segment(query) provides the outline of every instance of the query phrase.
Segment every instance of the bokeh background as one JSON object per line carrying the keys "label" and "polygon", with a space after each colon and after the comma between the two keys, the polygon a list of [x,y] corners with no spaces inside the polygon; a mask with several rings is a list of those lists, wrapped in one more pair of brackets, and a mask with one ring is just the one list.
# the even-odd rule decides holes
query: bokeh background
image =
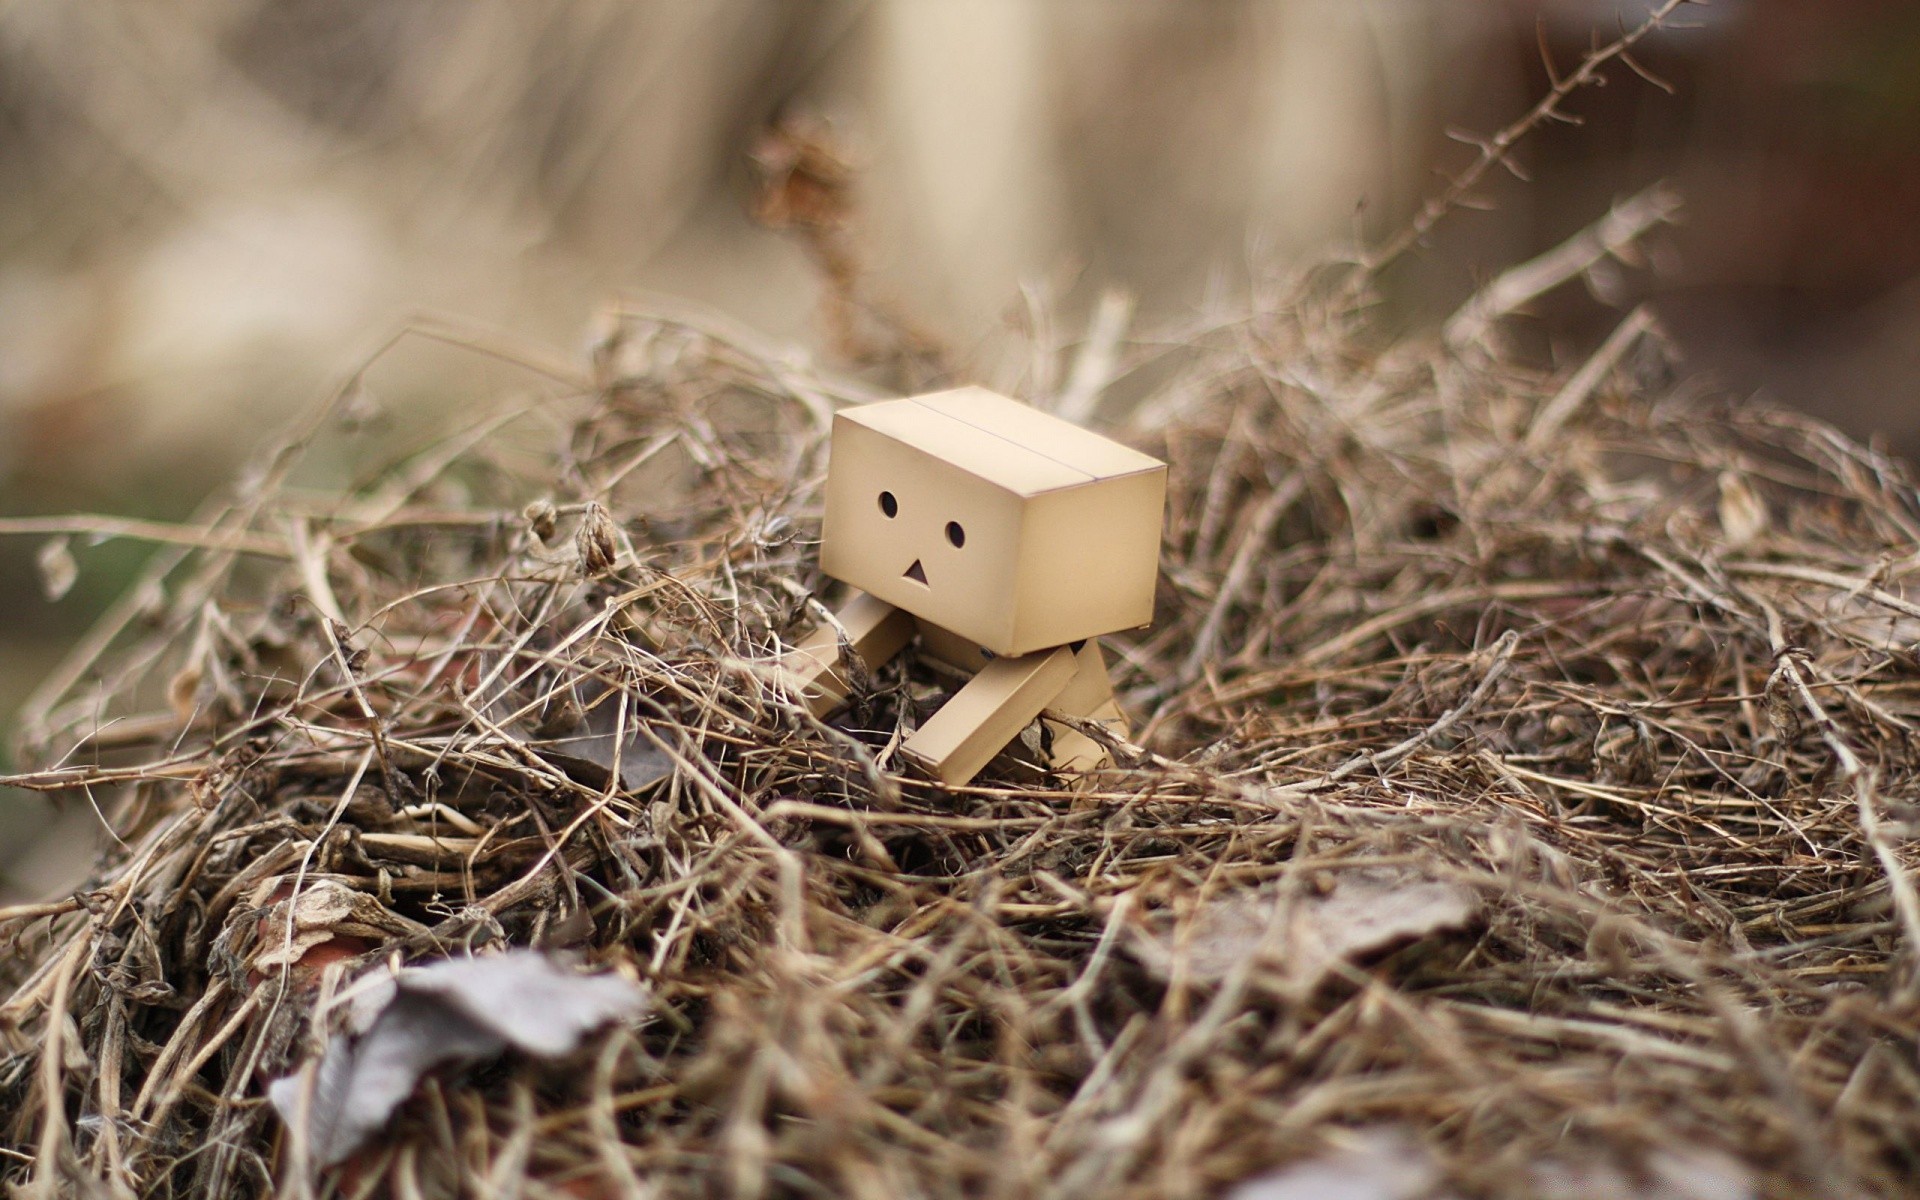
{"label": "bokeh background", "polygon": [[[548,3],[511,0],[15,0],[0,7],[0,517],[93,510],[177,520],[217,487],[278,423],[337,383],[410,317],[443,315],[578,354],[597,310],[617,295],[666,295],[829,361],[850,351],[824,298],[819,246],[769,224],[760,181],[802,134],[831,147],[851,200],[836,247],[876,305],[944,350],[944,369],[1017,391],[1034,383],[1031,339],[1077,337],[1103,294],[1125,292],[1137,331],[1192,321],[1244,294],[1251,279],[1394,229],[1474,152],[1453,135],[1489,133],[1516,117],[1588,48],[1645,18],[1647,0],[738,0]],[[1734,390],[1783,399],[1908,452],[1920,448],[1920,11],[1910,0],[1717,0],[1692,7],[1568,107],[1583,123],[1542,129],[1515,156],[1525,176],[1495,178],[1386,279],[1395,319],[1414,325],[1445,312],[1491,274],[1557,243],[1654,179],[1673,179],[1687,198],[1686,221],[1653,241],[1647,263],[1541,305],[1518,330],[1527,351],[1550,363],[1576,360],[1629,304],[1649,301],[1687,360]],[[33,567],[40,539],[0,537],[0,724],[142,560],[138,545],[79,547],[79,585],[49,604]],[[387,439],[420,439],[473,400],[528,384],[505,366],[442,346],[409,342],[366,378]],[[83,804],[60,811],[0,788],[0,903],[72,885],[99,835]]]}

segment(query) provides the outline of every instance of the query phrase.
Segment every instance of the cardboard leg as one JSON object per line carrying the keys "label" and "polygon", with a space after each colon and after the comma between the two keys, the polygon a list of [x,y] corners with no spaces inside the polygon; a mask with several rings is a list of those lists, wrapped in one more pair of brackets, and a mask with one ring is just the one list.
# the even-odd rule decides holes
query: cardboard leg
{"label": "cardboard leg", "polygon": [[[804,699],[815,716],[822,716],[846,700],[850,685],[841,660],[839,632],[830,624],[819,627],[780,660],[791,692]],[[875,669],[898,654],[912,637],[913,623],[910,615],[864,592],[858,592],[836,615],[847,634],[852,649],[868,669]]]}
{"label": "cardboard leg", "polygon": [[[1050,711],[1095,721],[1122,737],[1130,735],[1130,724],[1114,698],[1110,676],[1102,653],[1096,641],[1088,641],[1076,656],[1076,672],[1070,684],[1048,707]],[[1075,729],[1049,721],[1051,749],[1049,765],[1057,774],[1074,777],[1111,765],[1111,756],[1102,744]]]}
{"label": "cardboard leg", "polygon": [[948,784],[966,784],[1070,683],[1075,671],[1075,653],[1065,647],[1015,658],[999,658],[988,664],[941,707],[902,747],[903,758],[923,772]]}
{"label": "cardboard leg", "polygon": [[[1077,729],[1049,720],[1050,750],[1048,765],[1055,773],[1072,778],[1110,766],[1113,759],[1105,746]],[[1130,735],[1129,723],[1116,704],[1085,717],[1104,726],[1122,739]]]}

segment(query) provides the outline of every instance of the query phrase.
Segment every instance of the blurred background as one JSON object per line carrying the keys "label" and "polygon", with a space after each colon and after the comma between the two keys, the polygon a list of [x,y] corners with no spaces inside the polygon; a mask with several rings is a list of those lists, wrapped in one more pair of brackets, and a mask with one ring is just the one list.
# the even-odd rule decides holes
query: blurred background
{"label": "blurred background", "polygon": [[[180,519],[280,422],[334,385],[411,315],[452,314],[578,355],[597,310],[618,294],[670,294],[832,363],[858,351],[823,296],[822,244],[801,239],[761,186],[824,144],[837,229],[826,267],[856,273],[874,303],[943,351],[940,369],[1020,390],[1020,345],[1046,320],[1071,341],[1105,291],[1126,291],[1138,330],[1194,318],[1266,271],[1393,230],[1474,153],[1452,133],[1490,134],[1522,112],[1590,46],[1645,18],[1647,0],[744,0],[536,3],[522,0],[17,0],[0,7],[0,517],[88,510]],[[1736,390],[1780,398],[1911,453],[1920,441],[1920,10],[1909,0],[1720,0],[1690,7],[1568,107],[1584,122],[1543,129],[1516,156],[1530,182],[1501,174],[1386,279],[1399,320],[1441,315],[1491,274],[1557,243],[1655,179],[1672,178],[1687,196],[1686,222],[1655,240],[1649,267],[1542,306],[1522,331],[1528,350],[1549,362],[1578,359],[1629,304],[1648,299],[1691,362]],[[80,583],[55,604],[44,600],[33,562],[43,538],[0,538],[0,724],[142,560],[137,545],[79,548]],[[447,348],[415,343],[384,360],[367,385],[393,439],[420,438],[463,405],[530,382],[506,368]],[[71,886],[94,844],[93,817],[0,789],[0,903]]]}

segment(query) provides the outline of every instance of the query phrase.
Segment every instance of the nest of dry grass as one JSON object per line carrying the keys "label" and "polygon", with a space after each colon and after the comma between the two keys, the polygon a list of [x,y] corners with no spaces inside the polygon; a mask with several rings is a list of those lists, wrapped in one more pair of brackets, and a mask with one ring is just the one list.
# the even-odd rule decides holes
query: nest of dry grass
{"label": "nest of dry grass", "polygon": [[[45,768],[11,782],[92,799],[118,838],[93,883],[72,899],[0,913],[0,1177],[28,1196],[455,1195],[1211,1196],[1266,1174],[1266,1196],[1309,1195],[1285,1164],[1341,1162],[1384,1195],[1906,1195],[1920,1159],[1915,887],[1920,705],[1920,503],[1903,467],[1811,420],[1717,398],[1677,378],[1641,315],[1575,373],[1544,375],[1483,350],[1501,311],[1576,260],[1501,279],[1441,337],[1379,349],[1350,291],[1326,287],[1132,355],[1158,383],[1117,434],[1172,464],[1158,623],[1112,652],[1138,738],[1091,787],[1067,788],[1015,746],[971,788],[947,789],[898,773],[891,752],[947,682],[890,665],[832,722],[814,721],[781,694],[769,663],[818,614],[814,538],[829,413],[863,392],[696,322],[624,312],[597,348],[591,379],[551,366],[552,387],[349,489],[317,494],[287,483],[350,394],[293,433],[230,505],[193,529],[135,531],[180,542],[26,716]],[[648,1009],[559,1064],[518,1056],[428,1076],[377,1140],[338,1168],[317,1169],[262,1096],[339,1033],[343,994],[369,972],[506,946],[544,947],[645,983]],[[327,883],[360,906],[286,954],[290,898]]]}

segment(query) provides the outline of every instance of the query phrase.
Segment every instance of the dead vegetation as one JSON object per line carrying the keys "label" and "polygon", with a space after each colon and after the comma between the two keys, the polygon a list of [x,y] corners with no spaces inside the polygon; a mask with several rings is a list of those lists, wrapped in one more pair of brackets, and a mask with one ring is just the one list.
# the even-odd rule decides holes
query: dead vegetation
{"label": "dead vegetation", "polygon": [[[43,768],[12,782],[96,802],[121,842],[75,898],[3,914],[10,997],[0,1009],[0,1169],[22,1195],[443,1194],[495,1186],[531,1195],[1209,1195],[1289,1161],[1364,1151],[1427,1194],[1900,1195],[1917,1163],[1915,809],[1920,506],[1902,467],[1810,421],[1705,395],[1671,374],[1644,317],[1567,378],[1517,368],[1476,341],[1371,349],[1363,309],[1327,284],[1121,362],[1165,379],[1120,433],[1173,464],[1159,621],[1115,655],[1139,738],[1092,790],[1064,790],[1012,752],[975,788],[945,790],[896,773],[891,753],[944,681],[882,671],[841,719],[817,723],[780,695],[767,664],[819,612],[812,540],[828,415],[860,389],[677,318],[617,313],[586,377],[494,414],[340,495],[288,486],[352,389],[287,438],[229,506],[195,527],[133,531],[177,544],[25,718]],[[517,1056],[429,1076],[370,1147],[327,1171],[263,1099],[267,1084],[314,1060],[369,972],[507,946],[540,946],[622,972],[650,989],[646,1017],[597,1036],[564,1070]]]}
{"label": "dead vegetation", "polygon": [[[154,567],[23,713],[34,771],[8,781],[97,805],[117,840],[87,891],[0,915],[0,1177],[20,1196],[1200,1196],[1557,1197],[1899,1196],[1920,1168],[1920,899],[1913,882],[1920,788],[1920,500],[1903,466],[1812,421],[1714,395],[1677,372],[1643,312],[1575,370],[1547,374],[1510,362],[1496,340],[1513,308],[1631,246],[1673,203],[1652,191],[1546,257],[1498,278],[1433,337],[1381,346],[1359,270],[1325,270],[1247,312],[1127,348],[1109,319],[1051,403],[1083,412],[1113,374],[1157,382],[1117,433],[1172,463],[1158,622],[1116,648],[1116,675],[1139,734],[1090,788],[1064,789],[1014,748],[969,789],[941,789],[896,771],[893,751],[949,681],[894,665],[862,682],[851,711],[821,723],[782,696],[769,664],[822,611],[813,545],[829,415],[868,392],[712,324],[651,310],[613,312],[587,370],[495,346],[541,379],[538,391],[347,489],[300,486],[304,462],[335,453],[360,393],[350,385],[275,445],[226,503],[192,526],[42,520],[16,533],[141,537],[164,545]],[[339,1047],[391,967],[487,954],[525,946],[645,985],[645,1012],[542,1059],[538,1011],[521,1002],[506,1033],[445,1019],[450,1042],[380,1134],[354,1153],[269,1103]],[[572,1017],[555,1053],[625,999]],[[63,547],[42,555],[56,586],[73,566]],[[435,1037],[426,1016],[385,1038]]]}

